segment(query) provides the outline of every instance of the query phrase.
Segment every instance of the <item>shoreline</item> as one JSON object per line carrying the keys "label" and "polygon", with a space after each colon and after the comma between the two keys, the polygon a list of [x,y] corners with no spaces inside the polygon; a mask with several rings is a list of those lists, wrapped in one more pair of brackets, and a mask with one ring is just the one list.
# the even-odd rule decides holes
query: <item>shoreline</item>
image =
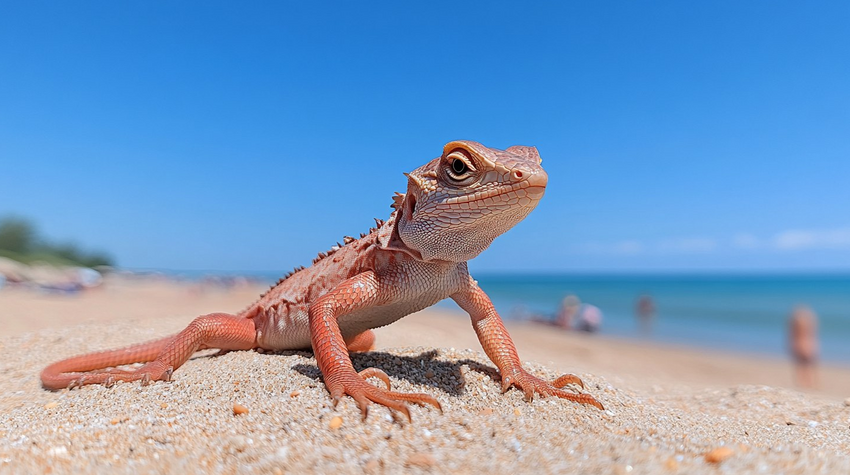
{"label": "shoreline", "polygon": [[[523,361],[534,361],[565,372],[588,372],[646,387],[663,384],[695,388],[712,388],[740,384],[756,384],[797,390],[792,381],[793,366],[790,359],[761,354],[699,348],[661,342],[653,342],[617,336],[561,331],[528,322],[505,321],[506,325]],[[376,331],[378,348],[398,346],[451,346],[481,350],[467,316],[461,312],[427,309]],[[804,392],[839,400],[850,397],[850,365],[825,363],[819,365],[821,388]]]}

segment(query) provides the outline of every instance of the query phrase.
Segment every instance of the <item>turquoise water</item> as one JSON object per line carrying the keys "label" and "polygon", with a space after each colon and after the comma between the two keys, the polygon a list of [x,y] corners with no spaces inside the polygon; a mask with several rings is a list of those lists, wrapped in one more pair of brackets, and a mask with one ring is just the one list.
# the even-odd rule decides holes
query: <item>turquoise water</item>
{"label": "turquoise water", "polygon": [[[574,293],[582,302],[597,305],[604,314],[602,333],[691,345],[781,355],[786,353],[786,323],[789,312],[795,305],[806,304],[814,310],[819,318],[823,360],[850,363],[850,276],[614,276],[482,275],[477,277],[480,285],[490,296],[503,318],[520,318],[523,312],[554,314],[563,296]],[[638,328],[634,309],[637,298],[644,294],[652,296],[657,310],[651,335],[642,335]]]}

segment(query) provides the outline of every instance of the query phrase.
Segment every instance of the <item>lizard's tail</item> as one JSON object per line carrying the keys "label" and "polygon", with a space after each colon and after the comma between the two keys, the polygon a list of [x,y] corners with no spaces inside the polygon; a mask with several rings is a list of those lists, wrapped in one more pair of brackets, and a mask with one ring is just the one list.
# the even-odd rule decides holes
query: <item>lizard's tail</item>
{"label": "lizard's tail", "polygon": [[137,363],[145,363],[155,360],[167,345],[174,339],[176,335],[172,335],[167,337],[118,349],[104,351],[80,355],[56,362],[46,367],[41,374],[42,385],[45,389],[52,390],[64,389],[87,374],[108,368]]}

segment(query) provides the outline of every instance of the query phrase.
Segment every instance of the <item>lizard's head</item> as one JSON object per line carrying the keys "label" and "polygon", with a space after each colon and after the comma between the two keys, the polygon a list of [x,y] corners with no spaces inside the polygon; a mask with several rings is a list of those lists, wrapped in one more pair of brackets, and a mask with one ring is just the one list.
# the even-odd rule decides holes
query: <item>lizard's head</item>
{"label": "lizard's head", "polygon": [[407,247],[419,253],[423,259],[462,262],[473,258],[489,246],[494,239],[518,223],[529,214],[543,196],[548,179],[546,172],[542,169],[540,157],[535,147],[513,146],[504,151],[489,148],[472,141],[452,141],[445,146],[442,156],[408,174],[408,190],[398,208],[398,235]]}

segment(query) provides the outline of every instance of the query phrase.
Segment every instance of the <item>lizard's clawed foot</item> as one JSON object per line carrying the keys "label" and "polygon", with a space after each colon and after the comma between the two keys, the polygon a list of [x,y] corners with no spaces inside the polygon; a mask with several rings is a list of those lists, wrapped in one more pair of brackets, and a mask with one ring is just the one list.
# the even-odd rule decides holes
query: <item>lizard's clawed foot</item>
{"label": "lizard's clawed foot", "polygon": [[[358,373],[327,378],[326,382],[335,407],[344,394],[350,395],[355,401],[361,410],[364,420],[367,416],[370,401],[387,407],[405,415],[410,422],[411,417],[407,402],[419,404],[431,404],[442,412],[440,402],[431,395],[423,393],[403,393],[390,391],[390,382],[388,376],[381,370],[374,368],[368,368]],[[386,383],[387,389],[380,388],[365,381],[369,377],[376,377]]]}
{"label": "lizard's clawed foot", "polygon": [[120,381],[128,382],[131,381],[140,381],[142,385],[146,385],[153,381],[170,381],[174,368],[155,361],[144,365],[134,370],[109,369],[89,372],[82,375],[78,378],[71,381],[68,385],[68,389],[72,389],[86,385],[99,384],[108,387],[113,386],[115,382]]}
{"label": "lizard's clawed foot", "polygon": [[533,398],[535,393],[539,394],[543,397],[554,396],[584,404],[592,405],[603,411],[604,409],[603,405],[590,395],[581,393],[573,393],[559,389],[569,384],[577,384],[583,388],[584,385],[580,378],[571,374],[564,375],[558,378],[551,384],[529,373],[523,369],[519,369],[509,374],[502,376],[502,392],[506,392],[511,386],[515,386],[524,392],[526,400],[530,402]]}

